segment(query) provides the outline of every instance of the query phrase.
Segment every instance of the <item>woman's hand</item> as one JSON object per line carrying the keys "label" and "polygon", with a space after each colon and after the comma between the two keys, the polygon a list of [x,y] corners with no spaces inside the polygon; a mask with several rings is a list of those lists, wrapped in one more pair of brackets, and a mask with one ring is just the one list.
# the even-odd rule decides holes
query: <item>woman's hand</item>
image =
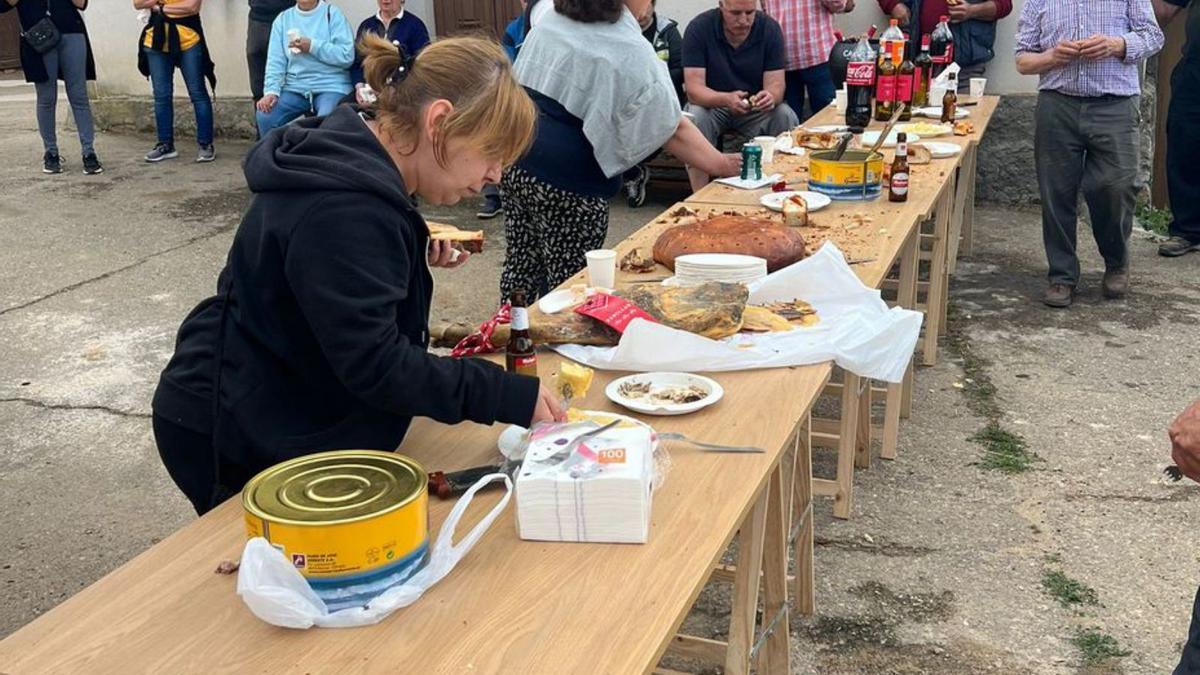
{"label": "woman's hand", "polygon": [[256,104],[256,108],[264,114],[269,114],[276,104],[278,100],[278,96],[274,94],[265,94]]}
{"label": "woman's hand", "polygon": [[545,385],[540,385],[538,397],[529,427],[540,422],[560,422],[565,420],[565,412],[560,401],[557,396],[548,389]]}
{"label": "woman's hand", "polygon": [[710,176],[721,177],[735,176],[740,174],[742,166],[742,157],[740,153],[724,153],[720,155],[720,159],[717,164],[707,170]]}
{"label": "woman's hand", "polygon": [[428,262],[431,267],[452,269],[462,266],[470,257],[471,253],[455,248],[450,241],[431,239],[428,248]]}
{"label": "woman's hand", "polygon": [[307,37],[300,37],[291,41],[288,45],[289,48],[295,49],[302,53],[309,53],[311,49],[312,43],[311,39]]}

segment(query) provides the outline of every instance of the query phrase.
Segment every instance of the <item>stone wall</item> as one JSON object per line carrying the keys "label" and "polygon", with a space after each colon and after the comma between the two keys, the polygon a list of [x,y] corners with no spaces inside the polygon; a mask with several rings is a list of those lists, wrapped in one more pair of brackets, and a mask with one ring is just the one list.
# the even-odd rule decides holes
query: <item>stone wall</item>
{"label": "stone wall", "polygon": [[[143,96],[109,96],[96,97],[92,102],[93,113],[97,126],[102,130],[153,135],[155,131],[155,122],[152,98]],[[218,97],[214,100],[215,134],[218,144],[222,137],[252,139],[256,137],[253,103],[249,97]],[[189,138],[194,140],[196,128],[194,112],[189,100],[185,98],[175,98],[175,139],[179,145]]]}

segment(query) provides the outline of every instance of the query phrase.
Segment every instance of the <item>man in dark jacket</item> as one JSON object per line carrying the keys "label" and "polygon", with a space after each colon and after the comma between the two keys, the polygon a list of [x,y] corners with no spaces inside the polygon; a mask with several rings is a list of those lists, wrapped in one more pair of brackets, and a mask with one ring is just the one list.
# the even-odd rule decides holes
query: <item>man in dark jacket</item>
{"label": "man in dark jacket", "polygon": [[[1195,165],[1196,158],[1200,153],[1200,0],[1154,0],[1154,7],[1160,24],[1164,26],[1187,6],[1186,41],[1183,57],[1176,66],[1171,76],[1171,97],[1167,118],[1167,155],[1166,160],[1168,190],[1173,219],[1169,227],[1170,238],[1159,246],[1159,255],[1177,257],[1200,249],[1200,174]],[[1197,653],[1197,667],[1200,668],[1200,653]]]}
{"label": "man in dark jacket", "polygon": [[[960,89],[967,89],[970,77],[983,77],[986,65],[994,57],[995,23],[1012,13],[1013,0],[966,0],[952,4],[946,0],[877,0],[882,11],[892,18],[897,18],[902,29],[910,35],[910,50],[920,46],[922,35],[931,34],[941,16],[949,16],[950,26],[955,38],[954,59],[961,69],[958,79]],[[914,6],[920,6],[916,16],[913,11]],[[910,57],[915,57],[916,53],[910,53]]]}
{"label": "man in dark jacket", "polygon": [[427,226],[415,209],[395,163],[352,106],[339,106],[329,117],[300,120],[269,135],[249,152],[243,169],[254,198],[239,227],[213,297],[202,302],[185,319],[179,331],[175,353],[162,374],[153,401],[153,426],[161,457],[174,481],[201,514],[237,492],[252,475],[280,461],[319,451],[346,448],[396,450],[415,415],[449,423],[461,422],[530,424],[537,404],[548,396],[535,378],[510,374],[485,360],[441,358],[428,353],[428,320],[433,280],[426,261],[430,239]]}
{"label": "man in dark jacket", "polygon": [[263,95],[265,71],[272,24],[279,14],[295,5],[295,0],[249,0],[249,15],[246,50],[252,96],[256,103]]}

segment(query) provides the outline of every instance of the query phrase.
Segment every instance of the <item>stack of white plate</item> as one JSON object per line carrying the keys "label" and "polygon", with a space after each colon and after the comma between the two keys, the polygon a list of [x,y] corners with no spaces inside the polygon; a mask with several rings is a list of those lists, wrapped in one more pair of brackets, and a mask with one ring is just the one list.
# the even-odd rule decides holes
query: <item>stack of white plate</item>
{"label": "stack of white plate", "polygon": [[765,259],[758,257],[733,254],[691,254],[676,257],[674,284],[682,286],[693,286],[708,282],[719,282],[747,284],[767,276],[767,264]]}

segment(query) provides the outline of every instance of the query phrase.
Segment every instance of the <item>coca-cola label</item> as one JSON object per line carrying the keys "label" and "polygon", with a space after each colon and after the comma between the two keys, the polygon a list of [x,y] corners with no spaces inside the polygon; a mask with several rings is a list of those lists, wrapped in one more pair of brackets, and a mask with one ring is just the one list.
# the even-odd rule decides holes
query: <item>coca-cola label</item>
{"label": "coca-cola label", "polygon": [[908,172],[894,173],[890,179],[890,188],[892,192],[898,195],[904,195],[908,192],[909,178]]}
{"label": "coca-cola label", "polygon": [[876,94],[876,100],[882,102],[896,101],[896,94],[897,78],[894,76],[879,76]]}
{"label": "coca-cola label", "polygon": [[897,76],[896,85],[896,92],[897,100],[907,103],[912,101],[913,95],[913,89],[914,79],[913,74],[901,74]]}
{"label": "coca-cola label", "polygon": [[954,61],[953,56],[954,46],[952,42],[946,44],[943,51],[940,53],[931,54],[932,61],[936,64],[943,65],[947,65]]}
{"label": "coca-cola label", "polygon": [[875,75],[875,64],[872,60],[868,62],[852,62],[848,64],[845,82],[848,86],[870,86],[874,83]]}

